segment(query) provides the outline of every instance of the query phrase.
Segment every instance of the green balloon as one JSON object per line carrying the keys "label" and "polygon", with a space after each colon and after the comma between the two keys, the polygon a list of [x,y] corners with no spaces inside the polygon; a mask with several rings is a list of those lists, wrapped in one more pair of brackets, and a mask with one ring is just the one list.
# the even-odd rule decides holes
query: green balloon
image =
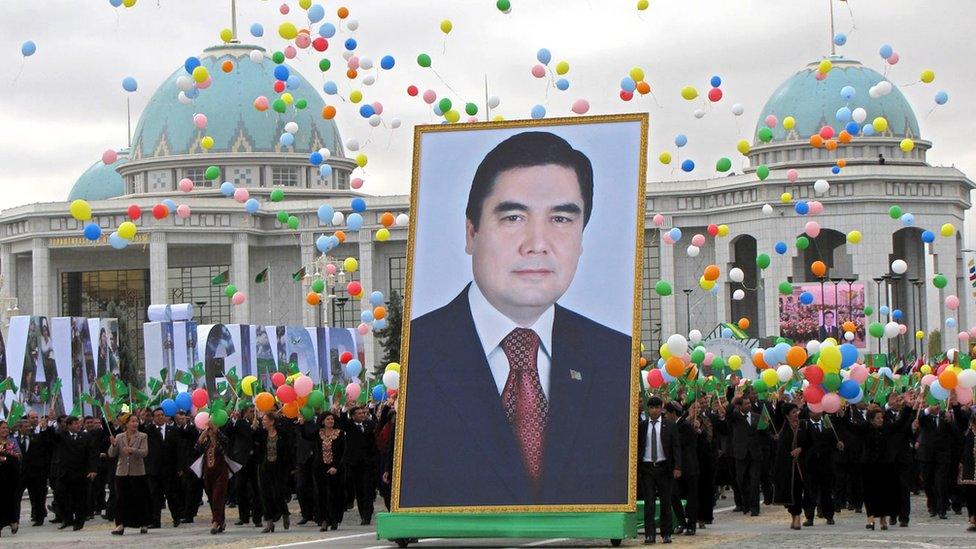
{"label": "green balloon", "polygon": [[933,285],[937,288],[941,289],[946,287],[947,283],[947,277],[941,273],[936,275],[933,279]]}
{"label": "green balloon", "polygon": [[778,287],[779,293],[783,295],[788,295],[792,294],[793,290],[793,285],[789,282],[781,282]]}
{"label": "green balloon", "polygon": [[219,410],[226,410],[226,404],[223,400],[218,398],[210,403],[210,407],[212,411]]}
{"label": "green balloon", "polygon": [[318,293],[322,293],[325,288],[325,284],[324,280],[320,279],[314,279],[311,285],[312,291]]}
{"label": "green balloon", "polygon": [[438,102],[438,107],[442,113],[446,113],[451,110],[452,106],[452,101],[448,98],[443,98]]}
{"label": "green balloon", "polygon": [[222,409],[216,409],[211,414],[211,420],[215,426],[219,428],[224,426],[227,422],[229,418],[226,410]]}
{"label": "green balloon", "polygon": [[823,384],[824,388],[829,392],[835,392],[840,386],[842,380],[839,374],[835,373],[828,373],[824,375]]}
{"label": "green balloon", "polygon": [[281,202],[284,198],[284,191],[281,189],[274,189],[270,194],[270,200],[273,202]]}
{"label": "green balloon", "polygon": [[465,112],[470,116],[475,116],[478,112],[478,106],[474,103],[469,103],[471,102],[465,104]]}
{"label": "green balloon", "polygon": [[224,294],[229,298],[233,296],[238,290],[236,286],[233,284],[229,284],[225,289]]}
{"label": "green balloon", "polygon": [[315,413],[313,408],[307,404],[300,409],[301,414],[306,421],[310,421],[313,420]]}
{"label": "green balloon", "polygon": [[795,247],[800,250],[804,250],[808,248],[810,244],[809,239],[805,236],[799,236],[795,241]]}
{"label": "green balloon", "polygon": [[768,386],[761,378],[753,381],[751,386],[759,393],[763,393],[768,391]]}
{"label": "green balloon", "polygon": [[871,316],[874,312],[873,308],[869,306],[865,306],[863,312],[865,316]]}
{"label": "green balloon", "polygon": [[672,294],[673,290],[671,285],[668,281],[660,280],[655,285],[655,289],[656,293],[660,296],[668,296]]}
{"label": "green balloon", "polygon": [[697,364],[701,364],[705,357],[705,351],[703,347],[695,348],[691,354],[691,361]]}
{"label": "green balloon", "polygon": [[285,224],[288,222],[289,214],[286,212],[282,211],[277,213],[277,219],[281,224]]}
{"label": "green balloon", "polygon": [[497,0],[496,4],[496,8],[501,11],[505,12],[511,9],[511,4],[510,0]]}
{"label": "green balloon", "polygon": [[731,169],[732,164],[730,159],[726,157],[722,157],[717,161],[716,166],[716,171],[721,172],[726,172]]}
{"label": "green balloon", "polygon": [[868,328],[868,331],[871,336],[877,338],[881,338],[884,334],[884,326],[879,322],[871,322]]}
{"label": "green balloon", "polygon": [[287,224],[290,229],[295,230],[299,228],[300,222],[297,217],[292,215],[287,217]]}
{"label": "green balloon", "polygon": [[295,105],[296,109],[300,110],[304,110],[307,106],[307,100],[303,98],[304,99],[298,99],[295,103]]}
{"label": "green balloon", "polygon": [[895,205],[890,207],[888,211],[889,217],[893,219],[900,219],[903,214],[902,210],[899,206]]}
{"label": "green balloon", "polygon": [[276,99],[272,104],[273,110],[279,113],[285,113],[287,108],[286,103],[281,99]]}
{"label": "green balloon", "polygon": [[317,409],[322,407],[325,402],[325,397],[323,392],[319,389],[315,389],[309,393],[307,401],[307,405]]}
{"label": "green balloon", "polygon": [[423,53],[417,56],[417,60],[418,64],[422,67],[427,68],[431,66],[431,57],[427,54]]}
{"label": "green balloon", "polygon": [[319,67],[322,72],[328,71],[331,67],[331,62],[328,58],[323,58],[319,63]]}
{"label": "green balloon", "polygon": [[206,180],[211,181],[218,179],[220,176],[220,169],[216,166],[209,166],[205,171],[204,175]]}
{"label": "green balloon", "polygon": [[769,168],[765,165],[759,165],[756,172],[759,179],[764,180],[769,177],[770,172]]}
{"label": "green balloon", "polygon": [[760,140],[765,143],[771,141],[773,137],[773,133],[771,129],[767,127],[762,127],[758,132],[758,136]]}
{"label": "green balloon", "polygon": [[770,258],[768,254],[759,254],[756,259],[756,265],[761,269],[766,269],[770,264]]}
{"label": "green balloon", "polygon": [[726,367],[726,363],[722,357],[714,357],[711,367],[713,372],[722,370]]}
{"label": "green balloon", "polygon": [[285,57],[284,53],[280,51],[277,51],[272,54],[272,61],[277,64],[281,64],[285,61]]}

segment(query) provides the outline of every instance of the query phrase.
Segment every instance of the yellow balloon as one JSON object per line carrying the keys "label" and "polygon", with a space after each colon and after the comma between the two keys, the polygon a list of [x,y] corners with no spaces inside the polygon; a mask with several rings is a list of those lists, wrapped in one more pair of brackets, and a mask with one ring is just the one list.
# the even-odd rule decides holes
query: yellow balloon
{"label": "yellow balloon", "polygon": [[495,122],[499,122],[505,120],[504,116],[502,115],[497,114],[492,116],[492,121]]}
{"label": "yellow balloon", "polygon": [[819,72],[824,74],[829,73],[833,66],[831,61],[827,59],[823,59],[819,64],[818,69]]}
{"label": "yellow balloon", "polygon": [[788,116],[783,119],[782,124],[783,128],[787,130],[791,130],[795,127],[796,121],[793,116]]}
{"label": "yellow balloon", "polygon": [[226,43],[227,42],[231,42],[233,39],[233,34],[232,30],[228,28],[225,28],[220,31],[219,35],[222,41]]}
{"label": "yellow balloon", "polygon": [[934,71],[930,70],[924,70],[920,76],[920,80],[924,83],[930,83],[934,81],[935,75]]}
{"label": "yellow balloon", "polygon": [[119,225],[117,231],[119,236],[127,240],[130,240],[136,235],[137,229],[136,225],[130,221],[125,221]]}
{"label": "yellow balloon", "polygon": [[672,157],[670,153],[666,152],[662,152],[659,156],[659,160],[662,164],[666,165],[670,163],[672,159]]}
{"label": "yellow balloon", "polygon": [[368,157],[365,154],[361,153],[357,155],[355,159],[357,166],[362,167],[366,165],[368,161]]}
{"label": "yellow balloon", "polygon": [[358,268],[358,262],[355,258],[351,257],[347,257],[343,262],[343,267],[344,271],[350,273],[355,272]]}
{"label": "yellow balloon", "polygon": [[294,99],[291,93],[286,92],[281,95],[282,102],[283,101],[286,105],[290,105],[294,103]]}
{"label": "yellow balloon", "polygon": [[635,67],[630,70],[629,75],[634,82],[639,82],[644,80],[645,75],[644,70],[638,67]]}
{"label": "yellow balloon", "polygon": [[839,369],[841,362],[841,354],[838,347],[832,345],[823,347],[820,350],[819,364],[822,368]]}
{"label": "yellow balloon", "polygon": [[398,374],[401,370],[401,366],[400,364],[395,362],[392,362],[387,365],[385,371],[389,372],[390,371],[398,372]]}
{"label": "yellow balloon", "polygon": [[659,350],[660,354],[660,356],[666,360],[667,359],[671,357],[672,355],[668,346],[667,343],[663,343],[660,348]]}
{"label": "yellow balloon", "polygon": [[750,144],[747,140],[743,139],[737,142],[736,148],[742,155],[746,155],[750,152],[751,148]]}
{"label": "yellow balloon", "polygon": [[210,136],[204,136],[201,140],[201,145],[204,149],[208,150],[212,148],[214,144],[214,139]]}
{"label": "yellow balloon", "polygon": [[299,0],[299,6],[303,9],[307,11],[311,6],[312,3],[311,0]]}
{"label": "yellow balloon", "polygon": [[729,227],[725,224],[722,224],[718,226],[718,235],[719,237],[723,237],[728,236],[728,235],[730,231]]}
{"label": "yellow balloon", "polygon": [[205,67],[201,65],[194,68],[191,74],[192,77],[195,82],[200,83],[204,82],[208,79],[209,75],[208,71]]}
{"label": "yellow balloon", "polygon": [[762,371],[761,376],[762,381],[769,387],[775,387],[778,383],[778,378],[776,369],[771,367],[767,369]]}
{"label": "yellow balloon", "polygon": [[947,224],[943,224],[940,230],[940,234],[945,237],[950,237],[956,234],[956,229],[953,224],[949,223],[945,223]]}
{"label": "yellow balloon", "polygon": [[637,4],[637,8],[639,11],[643,11],[647,9],[649,6],[649,0],[638,0]]}
{"label": "yellow balloon", "polygon": [[297,37],[298,31],[296,27],[293,23],[289,22],[283,22],[279,27],[278,31],[280,36],[286,40],[291,40]]}
{"label": "yellow balloon", "polygon": [[643,353],[645,352],[645,347],[643,343],[641,343],[640,346],[640,352]]}
{"label": "yellow balloon", "polygon": [[564,75],[569,72],[569,65],[567,61],[559,61],[556,66],[556,73],[559,75]]}
{"label": "yellow balloon", "polygon": [[715,285],[715,281],[711,280],[707,280],[702,276],[699,281],[699,285],[703,290],[710,291]]}
{"label": "yellow balloon", "polygon": [[450,33],[453,27],[453,23],[449,20],[444,20],[440,22],[440,30],[445,34],[446,34]]}
{"label": "yellow balloon", "polygon": [[74,219],[81,221],[86,221],[92,218],[92,210],[89,204],[85,200],[77,199],[72,201],[69,207],[69,211]]}
{"label": "yellow balloon", "polygon": [[857,230],[851,230],[847,235],[847,242],[853,244],[857,244],[861,242],[862,238],[862,233]]}
{"label": "yellow balloon", "polygon": [[692,86],[684,86],[681,91],[681,96],[686,100],[692,100],[698,97],[698,91]]}
{"label": "yellow balloon", "polygon": [[785,203],[789,203],[793,198],[791,193],[787,192],[783,193],[782,193],[780,198],[781,202]]}
{"label": "yellow balloon", "polygon": [[728,366],[733,370],[740,370],[742,363],[742,358],[738,355],[731,355],[727,360]]}
{"label": "yellow balloon", "polygon": [[460,119],[460,114],[457,110],[451,109],[444,114],[446,120],[451,123],[457,123]]}
{"label": "yellow balloon", "polygon": [[901,151],[907,153],[912,151],[915,147],[914,141],[909,138],[904,138],[900,143],[900,147]]}
{"label": "yellow balloon", "polygon": [[872,125],[876,132],[881,133],[888,129],[888,121],[883,117],[878,117],[873,120]]}
{"label": "yellow balloon", "polygon": [[136,5],[137,0],[123,0],[123,6],[127,8],[130,8]]}
{"label": "yellow balloon", "polygon": [[[915,338],[918,340],[923,340],[926,334],[922,331],[920,330],[915,332]],[[928,365],[923,365],[922,368],[928,367]],[[928,370],[931,370],[930,366]]]}
{"label": "yellow balloon", "polygon": [[247,396],[253,396],[253,383],[257,382],[257,378],[253,375],[249,375],[244,377],[241,381],[241,388],[243,393]]}
{"label": "yellow balloon", "polygon": [[380,242],[384,242],[388,240],[390,236],[390,233],[388,229],[384,227],[377,230],[375,236],[376,240]]}
{"label": "yellow balloon", "polygon": [[349,98],[352,103],[359,103],[363,98],[363,93],[359,90],[354,90],[350,93]]}

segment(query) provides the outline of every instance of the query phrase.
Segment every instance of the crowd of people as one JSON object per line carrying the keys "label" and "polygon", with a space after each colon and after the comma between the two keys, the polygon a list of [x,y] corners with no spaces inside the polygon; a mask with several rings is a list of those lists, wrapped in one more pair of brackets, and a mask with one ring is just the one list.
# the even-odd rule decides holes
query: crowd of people
{"label": "crowd of people", "polygon": [[[712,523],[716,499],[726,486],[733,490],[734,511],[758,517],[762,505],[783,505],[789,512],[792,530],[812,526],[818,516],[831,526],[842,510],[865,514],[865,528],[909,527],[912,495],[924,492],[929,516],[947,520],[947,512],[961,513],[964,506],[969,516],[968,532],[976,531],[976,412],[950,398],[947,402],[926,404],[924,388],[891,393],[883,407],[863,400],[828,415],[804,402],[802,391],[770,393],[761,397],[753,388],[733,377],[724,397],[714,394],[687,399],[683,393],[665,402],[660,396],[650,396],[640,420],[638,443],[638,498],[648,502],[644,509],[645,543],[656,543],[658,531],[664,543],[670,543],[672,534],[690,535]],[[655,499],[662,502],[657,523]]]}
{"label": "crowd of people", "polygon": [[[236,526],[261,527],[264,534],[274,532],[277,523],[287,530],[292,523],[288,503],[297,498],[299,513],[297,524],[317,523],[321,531],[338,529],[346,511],[356,506],[363,526],[371,523],[377,491],[389,509],[392,443],[397,403],[393,400],[366,405],[334,406],[311,420],[284,417],[277,409],[264,413],[248,405],[232,412],[227,423],[218,428],[212,422],[202,430],[182,411],[168,418],[160,407],[123,413],[113,420],[58,415],[51,411],[45,417],[32,410],[14,426],[0,420],[0,531],[18,532],[24,493],[28,494],[31,526],[39,526],[48,520],[63,529],[81,530],[87,522],[97,517],[115,523],[114,535],[123,535],[126,528],[137,528],[144,534],[165,524],[177,527],[194,522],[205,496],[212,514],[211,535],[226,531],[226,508],[237,509]],[[49,504],[47,500],[49,486],[54,496]]]}

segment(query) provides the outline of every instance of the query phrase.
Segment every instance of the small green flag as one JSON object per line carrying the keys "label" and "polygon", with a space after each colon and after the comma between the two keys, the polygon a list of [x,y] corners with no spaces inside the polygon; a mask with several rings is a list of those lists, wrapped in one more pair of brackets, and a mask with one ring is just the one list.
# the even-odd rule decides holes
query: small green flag
{"label": "small green flag", "polygon": [[306,274],[306,270],[305,266],[302,266],[299,270],[292,274],[292,277],[295,282],[299,282],[304,278]]}
{"label": "small green flag", "polygon": [[832,424],[832,422],[830,418],[830,414],[823,414],[822,418],[823,424],[825,428],[833,430],[834,428]]}
{"label": "small green flag", "polygon": [[772,420],[771,419],[768,412],[768,408],[766,406],[762,406],[762,410],[760,418],[757,424],[757,430],[766,430],[770,425]]}
{"label": "small green flag", "polygon": [[8,426],[12,427],[24,416],[25,412],[25,408],[23,404],[18,401],[13,401],[10,411],[7,417]]}
{"label": "small green flag", "polygon": [[0,383],[0,393],[7,391],[11,391],[17,393],[18,389],[14,382],[12,377],[8,377],[1,382]]}
{"label": "small green flag", "polygon": [[189,373],[185,371],[181,370],[176,370],[175,377],[176,381],[182,384],[187,385],[192,385],[194,381],[194,377]]}
{"label": "small green flag", "polygon": [[237,374],[236,366],[230,369],[230,370],[226,372],[225,377],[231,385],[235,386],[239,386],[239,378]]}
{"label": "small green flag", "polygon": [[292,362],[287,365],[287,370],[288,368],[289,375],[293,375],[299,373],[299,368],[296,362]]}
{"label": "small green flag", "polygon": [[156,395],[161,390],[163,386],[163,382],[161,380],[151,376],[148,380],[148,386],[152,395]]}
{"label": "small green flag", "polygon": [[217,391],[219,394],[223,394],[227,389],[228,385],[226,382],[221,381],[216,384]]}
{"label": "small green flag", "polygon": [[68,415],[76,417],[80,417],[82,416],[81,407],[81,402],[79,401],[75,403],[75,404],[71,411]]}
{"label": "small green flag", "polygon": [[161,379],[165,384],[165,382],[168,378],[168,368],[164,368],[160,370],[159,379]]}
{"label": "small green flag", "polygon": [[205,375],[205,370],[204,366],[202,362],[197,362],[190,370],[191,374],[193,375],[194,379],[199,379]]}
{"label": "small green flag", "polygon": [[42,387],[42,388],[39,392],[38,396],[40,401],[44,402],[48,402],[50,398],[50,392],[48,388],[49,387]]}
{"label": "small green flag", "polygon": [[63,386],[61,378],[56,378],[51,388],[51,398],[53,398],[61,393],[62,387]]}
{"label": "small green flag", "polygon": [[211,285],[219,285],[226,284],[229,279],[229,270],[225,270],[216,276],[211,279]]}
{"label": "small green flag", "polygon": [[268,280],[269,268],[265,268],[265,269],[258,273],[254,279],[255,283],[262,283]]}

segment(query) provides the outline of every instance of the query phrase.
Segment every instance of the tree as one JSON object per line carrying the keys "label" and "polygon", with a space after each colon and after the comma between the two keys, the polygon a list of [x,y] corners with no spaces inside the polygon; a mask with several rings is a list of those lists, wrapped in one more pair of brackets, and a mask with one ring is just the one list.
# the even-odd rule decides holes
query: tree
{"label": "tree", "polygon": [[376,365],[375,374],[378,378],[382,375],[387,364],[400,361],[402,322],[402,300],[399,294],[395,291],[393,291],[387,304],[387,326],[381,330],[377,331],[377,338],[381,340],[381,344],[384,350],[384,355],[381,364]]}
{"label": "tree", "polygon": [[941,331],[937,330],[933,330],[929,335],[928,342],[928,352],[929,356],[928,360],[931,361],[936,357],[943,354]]}

